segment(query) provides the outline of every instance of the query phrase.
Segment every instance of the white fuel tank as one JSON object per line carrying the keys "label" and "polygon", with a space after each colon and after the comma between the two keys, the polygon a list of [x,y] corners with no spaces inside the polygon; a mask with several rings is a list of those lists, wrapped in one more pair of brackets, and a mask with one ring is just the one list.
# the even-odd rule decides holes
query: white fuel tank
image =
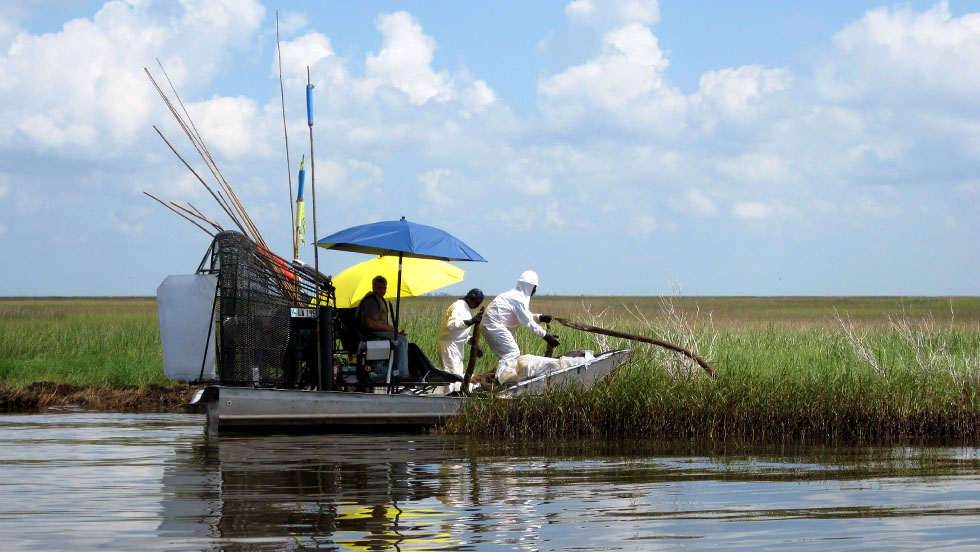
{"label": "white fuel tank", "polygon": [[206,383],[216,381],[215,358],[215,298],[218,279],[216,275],[170,275],[157,287],[157,296],[164,374],[169,379],[185,383]]}

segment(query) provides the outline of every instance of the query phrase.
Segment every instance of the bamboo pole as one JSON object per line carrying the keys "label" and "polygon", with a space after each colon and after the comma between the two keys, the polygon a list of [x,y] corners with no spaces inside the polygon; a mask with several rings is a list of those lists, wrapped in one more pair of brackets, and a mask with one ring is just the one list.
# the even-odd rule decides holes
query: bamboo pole
{"label": "bamboo pole", "polygon": [[[156,126],[153,127],[168,146],[208,191],[242,233],[251,236],[260,253],[260,258],[265,261],[275,282],[285,295],[295,302],[299,299],[296,284],[280,263],[276,261],[277,257],[273,254],[234,190],[224,177],[211,154],[165,70],[158,59],[158,63],[185,116],[185,120],[145,66],[144,71],[185,134],[216,180],[219,190],[213,190],[177,151]],[[219,229],[218,225],[201,214],[200,218]],[[197,216],[192,212],[181,207],[190,214]],[[194,221],[175,210],[189,220]],[[206,230],[210,235],[215,236]]]}
{"label": "bamboo pole", "polygon": [[714,378],[717,378],[717,373],[706,361],[696,354],[687,349],[662,340],[597,327],[557,317],[552,319],[567,327],[598,334],[657,345],[674,351],[682,354],[695,361]]}
{"label": "bamboo pole", "polygon": [[198,180],[212,195],[225,212],[233,221],[242,233],[247,233],[238,219],[234,216],[226,205],[222,202],[214,191],[176,150],[172,144],[167,139],[155,125],[153,127],[172,151],[185,165]]}
{"label": "bamboo pole", "polygon": [[[544,356],[550,358],[553,356],[554,350],[554,346],[548,343]],[[546,332],[551,333],[550,323],[546,323]]]}
{"label": "bamboo pole", "polygon": [[224,231],[224,229],[214,221],[208,218],[195,206],[192,203],[188,202],[188,206],[196,212],[201,219],[204,220],[213,226],[216,230],[220,231]]}
{"label": "bamboo pole", "polygon": [[188,209],[188,208],[172,200],[169,203],[174,206],[183,211],[189,215],[196,218],[201,221],[209,224],[213,227],[219,232],[224,230],[218,224],[195,210]]}
{"label": "bamboo pole", "polygon": [[[231,186],[224,177],[209,151],[201,135],[161,63],[157,60],[187,120],[183,118],[146,68],[144,69],[157,91],[166,104],[199,155],[208,167],[216,181],[220,189],[225,194],[218,193],[216,199],[220,204],[224,198],[226,212],[231,218],[236,219],[236,224],[243,233],[249,234],[256,243],[268,249],[268,246]],[[232,209],[238,216],[239,220],[231,213]]]}
{"label": "bamboo pole", "polygon": [[193,220],[182,213],[148,192],[147,191],[143,191],[144,194],[150,197],[158,202],[165,207],[176,213],[190,222],[212,237],[212,238],[216,235],[206,229]]}

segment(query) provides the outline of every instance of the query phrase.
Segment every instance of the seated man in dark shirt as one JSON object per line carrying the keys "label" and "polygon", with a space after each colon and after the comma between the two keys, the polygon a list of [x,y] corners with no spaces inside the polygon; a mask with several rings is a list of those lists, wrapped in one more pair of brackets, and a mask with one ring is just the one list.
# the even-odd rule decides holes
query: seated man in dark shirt
{"label": "seated man in dark shirt", "polygon": [[380,339],[386,339],[395,343],[395,364],[392,368],[392,375],[399,378],[404,379],[408,377],[407,339],[404,330],[395,335],[395,328],[388,322],[391,320],[387,302],[384,298],[387,288],[387,281],[384,277],[379,275],[372,280],[372,291],[366,294],[357,307],[356,319],[362,330],[370,336]]}

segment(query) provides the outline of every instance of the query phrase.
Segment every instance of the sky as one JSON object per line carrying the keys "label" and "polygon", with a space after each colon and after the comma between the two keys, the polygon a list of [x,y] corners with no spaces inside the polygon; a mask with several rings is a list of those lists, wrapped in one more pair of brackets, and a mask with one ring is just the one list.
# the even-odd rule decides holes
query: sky
{"label": "sky", "polygon": [[[155,125],[201,174],[205,169],[143,71],[164,82],[162,64],[219,166],[273,251],[292,258],[289,174],[295,187],[300,157],[311,158],[305,103],[307,69],[314,86],[313,156],[319,238],[352,225],[401,218],[445,229],[486,257],[488,263],[459,263],[466,280],[442,291],[461,294],[475,285],[491,296],[511,288],[525,269],[538,271],[542,295],[980,295],[980,4],[963,2],[609,0],[462,2],[260,2],[256,0],[46,0],[0,3],[0,290],[0,296],[151,296],[166,275],[193,273],[212,238],[142,194],[194,205],[229,229],[233,226],[210,195],[153,130]],[[303,246],[299,258],[331,275],[366,258]],[[277,11],[290,162],[287,169],[276,39]],[[308,238],[314,235],[311,193],[307,188]]]}

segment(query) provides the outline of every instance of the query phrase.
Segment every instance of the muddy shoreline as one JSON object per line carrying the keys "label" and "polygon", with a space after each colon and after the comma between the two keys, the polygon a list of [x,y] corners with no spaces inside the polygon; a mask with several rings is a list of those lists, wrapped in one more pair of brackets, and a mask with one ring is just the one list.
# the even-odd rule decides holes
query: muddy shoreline
{"label": "muddy shoreline", "polygon": [[37,413],[69,407],[91,410],[113,412],[159,412],[204,413],[203,405],[193,405],[187,404],[198,387],[189,386],[167,386],[152,384],[141,387],[133,385],[109,386],[105,387],[85,386],[47,382],[35,382],[23,388],[0,387],[0,413]]}

